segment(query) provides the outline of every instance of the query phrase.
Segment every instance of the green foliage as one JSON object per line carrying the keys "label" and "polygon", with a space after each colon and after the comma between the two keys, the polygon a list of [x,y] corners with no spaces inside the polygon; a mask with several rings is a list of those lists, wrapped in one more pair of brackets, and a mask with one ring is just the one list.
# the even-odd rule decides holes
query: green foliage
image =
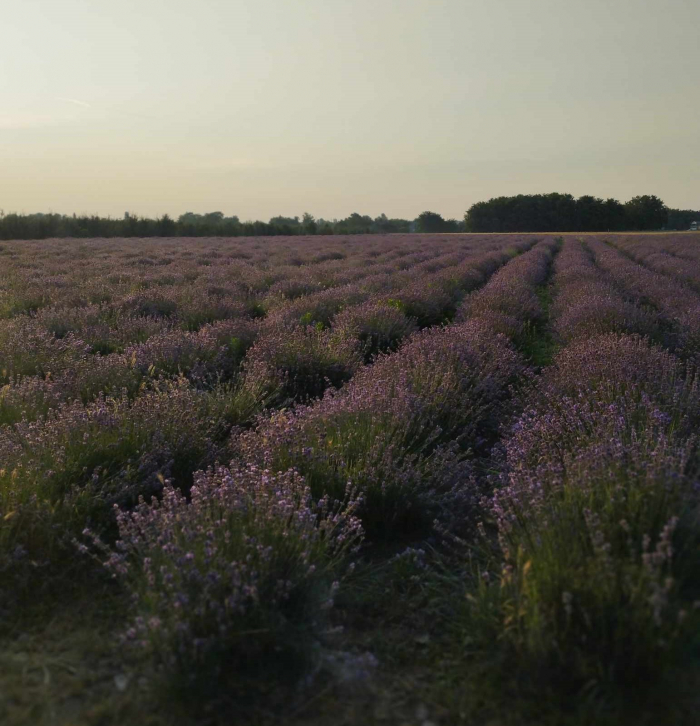
{"label": "green foliage", "polygon": [[314,217],[309,212],[304,212],[302,220],[302,228],[305,234],[315,234],[317,231],[317,224]]}
{"label": "green foliage", "polygon": [[625,212],[628,228],[636,230],[648,230],[659,229],[665,226],[668,220],[668,211],[664,203],[657,197],[653,195],[645,195],[634,197],[625,204]]}
{"label": "green foliage", "polygon": [[400,299],[392,298],[388,298],[386,301],[387,306],[395,309],[401,311],[399,312],[405,313],[405,309],[406,307],[404,303]]}
{"label": "green foliage", "polygon": [[635,197],[624,205],[612,198],[605,200],[585,195],[577,199],[569,194],[548,194],[504,196],[476,203],[470,207],[465,216],[466,229],[470,232],[525,232],[582,231],[658,230],[666,225],[668,211],[662,201],[654,196]]}
{"label": "green foliage", "polygon": [[36,239],[72,237],[86,238],[99,237],[155,237],[170,236],[193,237],[226,236],[224,237],[329,234],[405,233],[410,231],[411,221],[401,219],[390,219],[383,214],[374,219],[370,216],[354,213],[343,219],[330,221],[316,218],[306,211],[301,220],[297,217],[274,216],[268,222],[256,221],[241,221],[237,215],[227,217],[219,211],[202,214],[187,212],[174,220],[167,215],[154,219],[126,213],[122,219],[92,215],[66,215],[37,213],[33,214],[0,213],[0,239]]}
{"label": "green foliage", "polygon": [[24,439],[25,422],[3,432],[6,454],[0,472],[0,567],[4,580],[0,589],[0,607],[6,606],[25,593],[23,588],[35,585],[35,578],[48,568],[52,577],[59,576],[75,565],[73,541],[87,524],[102,534],[113,535],[112,505],[133,505],[141,495],[149,497],[161,489],[165,476],[184,491],[189,490],[194,472],[212,463],[216,455],[224,455],[225,443],[233,427],[248,424],[263,406],[264,391],[223,385],[210,392],[196,391],[183,379],[171,382],[154,384],[135,400],[99,397],[95,403],[85,406],[75,403],[49,415],[30,442]]}
{"label": "green foliage", "polygon": [[667,229],[672,230],[689,230],[693,222],[700,224],[700,210],[688,210],[668,209],[668,220],[666,226]]}
{"label": "green foliage", "polygon": [[92,537],[96,548],[108,555],[105,565],[127,585],[138,611],[125,640],[153,656],[176,695],[192,701],[210,701],[233,689],[243,699],[251,684],[295,680],[312,653],[320,623],[331,605],[342,563],[360,544],[363,533],[353,513],[355,504],[332,505],[327,501],[315,503],[304,481],[293,471],[274,475],[254,467],[215,468],[198,474],[189,500],[166,483],[161,501],[140,502],[133,512],[118,511],[119,547],[113,551],[97,537]]}
{"label": "green foliage", "polygon": [[446,220],[439,214],[427,211],[419,215],[415,222],[415,232],[436,233],[455,232],[462,231],[459,223],[455,220]]}
{"label": "green foliage", "polygon": [[43,239],[49,237],[76,237],[245,236],[363,234],[405,233],[411,231],[422,233],[485,232],[606,231],[661,229],[667,225],[671,229],[687,229],[692,221],[700,221],[700,212],[685,210],[670,210],[654,195],[637,196],[624,205],[612,198],[605,200],[587,195],[574,199],[570,194],[553,194],[500,197],[476,203],[467,211],[464,222],[444,218],[438,213],[425,211],[416,220],[392,219],[383,214],[375,218],[354,212],[344,219],[324,220],[305,212],[302,217],[273,216],[268,222],[256,221],[241,222],[238,216],[226,216],[221,212],[199,214],[188,212],[173,220],[166,214],[160,218],[152,219],[126,213],[123,219],[38,213],[32,214],[0,213],[0,239]]}

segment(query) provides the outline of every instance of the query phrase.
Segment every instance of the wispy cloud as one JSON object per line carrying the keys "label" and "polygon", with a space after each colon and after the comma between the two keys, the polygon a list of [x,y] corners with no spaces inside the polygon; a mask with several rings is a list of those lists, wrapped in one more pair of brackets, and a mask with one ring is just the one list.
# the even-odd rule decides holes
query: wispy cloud
{"label": "wispy cloud", "polygon": [[[123,116],[130,116],[136,118],[151,120],[159,120],[154,117],[139,113],[130,111],[125,111],[117,109],[112,109],[112,113]],[[57,97],[56,100],[80,106],[86,108],[98,108],[86,102],[76,99],[64,97]]]}
{"label": "wispy cloud", "polygon": [[88,108],[92,108],[91,104],[76,99],[61,97],[57,97],[56,101],[57,100],[66,102],[74,104],[79,106]]}

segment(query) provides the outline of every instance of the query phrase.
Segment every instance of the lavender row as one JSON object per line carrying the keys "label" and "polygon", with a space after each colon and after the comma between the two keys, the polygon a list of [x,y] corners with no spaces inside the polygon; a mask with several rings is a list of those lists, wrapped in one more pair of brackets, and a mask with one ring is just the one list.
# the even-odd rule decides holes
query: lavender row
{"label": "lavender row", "polygon": [[696,246],[689,241],[681,243],[672,239],[667,242],[664,238],[636,238],[632,237],[615,241],[615,246],[636,261],[657,272],[679,279],[693,287],[700,287],[700,272],[697,267],[700,257],[693,255]]}
{"label": "lavender row", "polygon": [[[390,298],[374,296],[360,305],[350,306],[333,315],[325,316],[316,308],[312,317],[302,325],[289,318],[270,316],[261,327],[261,334],[249,353],[244,364],[246,386],[251,384],[257,389],[268,386],[276,391],[278,406],[288,401],[306,402],[321,395],[328,386],[339,388],[349,380],[361,366],[378,354],[394,350],[419,326],[441,322],[454,311],[465,292],[483,283],[500,266],[511,258],[507,252],[493,252],[465,261],[437,279],[433,278],[398,291]],[[324,316],[329,326],[324,326]]]}
{"label": "lavender row", "polygon": [[658,323],[648,309],[643,308],[627,297],[615,286],[610,275],[597,267],[589,250],[582,242],[569,237],[564,242],[562,250],[555,259],[553,280],[554,300],[550,311],[553,331],[558,341],[562,343],[606,333],[637,333],[641,335],[659,337]]}
{"label": "lavender row", "polygon": [[531,327],[543,319],[543,309],[536,290],[547,278],[552,260],[557,248],[557,240],[547,239],[536,245],[533,249],[518,257],[500,270],[491,278],[486,286],[466,298],[458,314],[458,320],[482,320],[491,330],[503,334],[513,341],[522,342]]}
{"label": "lavender row", "polygon": [[[232,316],[221,305],[273,305],[277,299],[288,300],[325,289],[374,279],[390,285],[404,283],[406,277],[430,274],[455,263],[455,256],[461,259],[472,250],[503,247],[505,242],[487,238],[476,241],[464,238],[423,242],[414,238],[394,237],[360,243],[351,239],[326,242],[325,260],[313,263],[318,242],[299,240],[292,246],[280,240],[262,247],[259,242],[250,248],[227,241],[178,241],[168,246],[162,241],[144,246],[136,241],[111,244],[106,250],[97,240],[81,247],[76,243],[59,242],[52,251],[50,240],[35,250],[33,243],[5,244],[2,250],[4,272],[0,288],[0,310],[7,316],[30,313],[49,307],[71,309],[100,304],[106,314],[152,314],[165,318],[176,316],[185,324],[193,326],[207,316]],[[74,265],[84,255],[79,269]]]}
{"label": "lavender row", "polygon": [[645,235],[617,237],[612,237],[611,242],[617,247],[630,251],[639,244],[639,253],[646,253],[661,252],[679,258],[696,263],[700,260],[700,249],[697,244],[697,239],[695,235],[681,234],[664,234],[662,235]]}
{"label": "lavender row", "polygon": [[587,243],[593,252],[596,263],[601,269],[608,273],[614,282],[638,301],[656,310],[661,322],[665,322],[670,334],[675,338],[673,345],[686,355],[695,356],[700,348],[700,295],[679,281],[641,266],[597,238],[589,237]]}
{"label": "lavender row", "polygon": [[697,549],[700,538],[697,427],[700,422],[700,387],[695,367],[634,333],[653,334],[655,317],[619,292],[622,281],[630,291],[646,276],[630,267],[633,263],[587,237],[603,273],[580,243],[568,239],[555,263],[553,327],[565,345],[552,364],[520,394],[521,411],[494,454],[502,472],[493,478],[494,494],[483,503],[495,526],[501,559],[496,572],[485,575],[476,603],[496,603],[493,631],[527,667],[557,675],[558,680],[578,688],[592,678],[614,684],[648,681],[678,663],[679,651],[698,624],[694,584],[700,571]]}
{"label": "lavender row", "polygon": [[[196,307],[172,317],[177,304],[158,290],[157,294],[140,292],[120,299],[118,307],[98,305],[72,308],[42,308],[33,316],[21,315],[0,325],[1,354],[0,366],[5,382],[18,382],[19,376],[36,376],[45,380],[48,375],[59,381],[66,380],[65,371],[79,369],[90,380],[78,388],[91,389],[100,378],[108,386],[109,370],[123,374],[125,365],[134,357],[141,363],[151,358],[156,371],[181,369],[185,373],[198,366],[208,375],[212,368],[212,360],[222,356],[212,343],[245,350],[256,334],[250,315],[254,310],[250,302],[227,302],[222,298],[212,304],[211,289],[203,296],[187,291],[190,301],[197,301]],[[506,258],[503,253],[480,252],[465,258],[463,250],[449,255],[455,266],[443,272],[440,264],[416,276],[403,279],[400,292],[385,294],[363,286],[347,285],[300,297],[270,311],[268,328],[273,338],[280,325],[296,327],[328,326],[336,314],[345,313],[340,326],[357,325],[363,346],[369,340],[368,348],[363,351],[365,358],[380,349],[395,347],[403,335],[410,333],[415,326],[435,323],[449,315],[464,292],[482,281],[483,277]],[[387,314],[394,322],[386,326],[382,325],[378,312],[395,307],[403,317],[392,311]],[[51,384],[51,388],[62,390],[64,399],[73,394],[76,385]],[[120,354],[108,361],[101,359],[89,361],[89,353]],[[367,321],[361,312],[347,316],[351,308],[366,303]],[[221,369],[227,375],[230,366],[224,359]],[[198,349],[203,354],[200,362],[193,358]],[[233,332],[228,341],[222,333],[228,329]],[[379,323],[379,330],[366,329]],[[114,382],[125,375],[116,375]]]}
{"label": "lavender row", "polygon": [[123,635],[124,646],[149,652],[160,668],[184,688],[190,699],[217,699],[222,694],[246,697],[247,680],[260,669],[264,681],[270,681],[278,661],[303,672],[312,656],[317,632],[328,625],[327,615],[347,561],[362,541],[362,529],[354,513],[357,502],[350,498],[336,506],[327,499],[316,501],[302,478],[294,471],[274,475],[255,467],[232,465],[198,473],[188,502],[179,490],[167,485],[161,500],[148,504],[142,500],[133,511],[116,511],[120,539],[116,551],[86,530],[87,539],[105,558],[105,566],[131,591],[138,605],[138,612]]}
{"label": "lavender row", "polygon": [[348,385],[315,404],[277,413],[259,424],[256,431],[242,435],[239,444],[242,458],[277,472],[293,467],[306,477],[315,496],[341,496],[348,481],[357,487],[363,498],[361,518],[371,537],[391,537],[396,531],[426,528],[435,516],[455,511],[455,500],[463,496],[462,486],[469,476],[468,456],[483,445],[498,423],[497,411],[522,365],[507,341],[477,321],[423,332],[413,337],[395,354],[379,356],[373,365],[360,370]]}
{"label": "lavender row", "polygon": [[[365,299],[344,287],[339,308],[331,290],[299,298],[325,299],[332,311],[323,321],[314,319],[323,305],[297,320],[270,312],[262,322],[245,313],[186,329],[167,315],[167,307],[144,308],[142,294],[119,298],[128,319],[147,326],[142,341],[124,341],[123,349],[100,354],[60,318],[60,308],[46,308],[5,321],[3,414],[6,425],[0,428],[1,478],[0,497],[0,567],[4,573],[3,604],[34,584],[36,577],[72,560],[73,540],[85,526],[98,534],[113,531],[110,504],[119,506],[120,552],[130,551],[126,584],[146,593],[153,608],[145,622],[171,623],[167,627],[135,625],[136,640],[150,648],[160,642],[172,668],[182,660],[175,653],[184,647],[192,664],[209,659],[207,635],[200,635],[201,613],[217,602],[216,626],[236,632],[256,618],[281,617],[300,591],[329,589],[336,574],[332,557],[310,557],[299,547],[313,535],[327,539],[323,522],[342,515],[353,525],[339,535],[340,543],[361,537],[354,511],[367,523],[386,522],[388,531],[429,524],[432,514],[455,512],[470,453],[495,427],[494,413],[520,364],[509,346],[479,326],[429,331],[409,340],[417,351],[403,363],[380,351],[394,349],[432,315],[442,318],[461,298],[529,242],[515,239],[516,251],[492,251],[493,240],[469,254],[457,249],[448,268],[439,259],[387,296],[383,283]],[[260,407],[314,399],[329,384],[341,386],[358,370],[358,380],[320,402],[293,411],[323,411],[335,401],[357,400],[366,384],[364,410],[347,412],[352,435],[376,401],[374,394],[384,377],[398,376],[393,415],[357,451],[357,480],[348,490],[344,459],[335,459],[322,485],[312,474],[307,483],[286,465],[270,476],[260,467],[253,476],[235,468],[213,468],[206,481],[212,482],[204,501],[197,499],[202,476],[195,472],[229,459],[256,433],[228,439],[234,426],[247,423]],[[154,554],[135,540],[129,510],[143,497],[137,511],[158,533],[153,548],[174,536],[190,551],[169,549],[159,554],[172,573],[183,571],[183,562],[194,561],[207,578],[224,578],[217,589],[188,574],[179,621],[163,610],[172,604],[171,578],[155,579],[146,561]],[[253,518],[246,521],[239,550],[223,547],[218,555],[202,537],[208,523],[216,521],[221,534],[242,521],[220,495],[256,480],[261,493],[291,502],[268,519],[260,497],[245,500]],[[260,560],[260,572],[244,571],[221,558],[250,555],[250,537],[262,541],[267,533],[275,542]],[[269,593],[280,577],[279,561],[296,563],[278,597]],[[174,519],[160,515],[160,497],[178,510],[176,532],[167,531]],[[291,510],[309,522],[298,536],[288,520]],[[309,603],[313,624],[301,617],[299,627],[314,627],[323,602]],[[234,585],[229,576],[246,591],[239,600],[220,600]],[[362,367],[367,355],[379,354],[378,366]],[[41,325],[48,319],[65,328],[49,331]],[[463,411],[450,410],[456,396],[464,401]],[[192,490],[193,506],[176,494]],[[475,370],[468,378],[462,373],[467,365]],[[426,310],[424,320],[409,311]],[[90,319],[98,327],[110,318]],[[377,511],[369,503],[387,500]],[[433,370],[437,358],[444,367]],[[315,567],[321,579],[310,576]]]}

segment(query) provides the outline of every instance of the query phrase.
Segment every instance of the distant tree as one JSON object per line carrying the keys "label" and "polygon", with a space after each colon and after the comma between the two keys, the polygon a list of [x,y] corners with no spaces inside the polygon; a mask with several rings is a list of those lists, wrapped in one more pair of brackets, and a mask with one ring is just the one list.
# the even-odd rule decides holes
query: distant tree
{"label": "distant tree", "polygon": [[297,229],[301,228],[301,223],[298,216],[292,217],[277,216],[273,217],[269,220],[269,224],[278,228],[287,227],[293,229]]}
{"label": "distant tree", "polygon": [[408,232],[410,228],[411,222],[408,220],[387,218],[386,214],[381,214],[373,220],[372,224],[371,231],[375,233],[393,233]]}
{"label": "distant tree", "polygon": [[688,230],[693,222],[700,222],[700,210],[690,210],[668,209],[668,220],[666,226],[667,229],[676,230]]}
{"label": "distant tree", "polygon": [[614,198],[608,198],[603,203],[603,209],[602,226],[595,231],[616,231],[625,230],[626,222],[625,208],[623,204]]}
{"label": "distant tree", "polygon": [[667,210],[659,198],[651,196],[638,197],[623,205],[615,199],[602,199],[586,195],[576,199],[570,194],[550,194],[526,195],[493,198],[485,202],[476,202],[465,214],[465,225],[468,232],[541,232],[590,231],[617,231],[625,229],[660,229],[665,223]]}
{"label": "distant tree", "polygon": [[668,210],[662,200],[653,195],[644,195],[634,197],[625,204],[625,212],[629,229],[640,230],[657,230],[663,228],[666,224],[668,220]]}
{"label": "distant tree", "polygon": [[317,233],[320,235],[332,235],[335,231],[333,222],[320,218],[316,220],[317,226]]}
{"label": "distant tree", "polygon": [[373,220],[373,231],[380,233],[385,233],[393,231],[391,221],[387,218],[386,214],[382,213]]}
{"label": "distant tree", "polygon": [[177,231],[177,223],[166,214],[157,221],[156,235],[161,236],[175,236]]}
{"label": "distant tree", "polygon": [[361,215],[355,212],[350,215],[345,219],[334,222],[334,230],[336,234],[365,234],[372,232],[373,222],[372,218],[366,215]]}
{"label": "distant tree", "polygon": [[447,225],[446,221],[440,214],[428,211],[425,211],[418,216],[416,220],[416,231],[426,233],[445,232],[448,225]]}
{"label": "distant tree", "polygon": [[302,219],[302,228],[305,234],[316,234],[317,230],[317,224],[314,216],[307,212],[304,212]]}
{"label": "distant tree", "polygon": [[579,231],[591,231],[600,230],[604,224],[604,203],[602,199],[588,195],[580,196],[576,201],[576,211],[575,215],[576,223],[575,229]]}
{"label": "distant tree", "polygon": [[378,234],[416,232],[491,232],[604,231],[670,229],[688,229],[691,222],[700,219],[700,212],[689,210],[668,210],[660,199],[652,195],[635,197],[624,205],[612,198],[604,200],[588,195],[575,199],[572,195],[554,193],[493,198],[473,204],[466,214],[463,222],[444,218],[438,213],[425,211],[414,221],[388,218],[384,213],[374,218],[354,212],[344,219],[330,221],[314,217],[306,211],[301,217],[273,216],[268,223],[260,221],[241,222],[238,216],[226,216],[220,210],[203,214],[186,212],[173,221],[167,214],[159,218],[140,217],[127,211],[122,218],[99,217],[95,215],[21,214],[0,212],[0,239],[39,239],[49,237],[112,237],[286,235],[309,234]]}

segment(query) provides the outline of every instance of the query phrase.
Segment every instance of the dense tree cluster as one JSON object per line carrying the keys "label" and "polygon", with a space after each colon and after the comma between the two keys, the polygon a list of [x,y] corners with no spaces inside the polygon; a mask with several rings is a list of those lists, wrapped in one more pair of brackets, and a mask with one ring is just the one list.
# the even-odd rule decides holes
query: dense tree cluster
{"label": "dense tree cluster", "polygon": [[464,227],[457,220],[451,219],[446,220],[440,215],[434,212],[426,211],[419,215],[415,223],[415,232],[431,232],[436,233],[443,232],[457,232],[464,231]]}
{"label": "dense tree cluster", "polygon": [[700,224],[700,210],[691,210],[669,209],[668,212],[668,220],[666,228],[672,230],[688,230],[693,222]]}
{"label": "dense tree cluster", "polygon": [[668,220],[668,209],[660,199],[653,195],[636,196],[624,204],[611,198],[605,200],[591,196],[582,196],[577,199],[569,194],[552,193],[531,195],[503,196],[474,204],[467,212],[465,218],[467,230],[471,232],[522,232],[655,230],[665,228]]}

